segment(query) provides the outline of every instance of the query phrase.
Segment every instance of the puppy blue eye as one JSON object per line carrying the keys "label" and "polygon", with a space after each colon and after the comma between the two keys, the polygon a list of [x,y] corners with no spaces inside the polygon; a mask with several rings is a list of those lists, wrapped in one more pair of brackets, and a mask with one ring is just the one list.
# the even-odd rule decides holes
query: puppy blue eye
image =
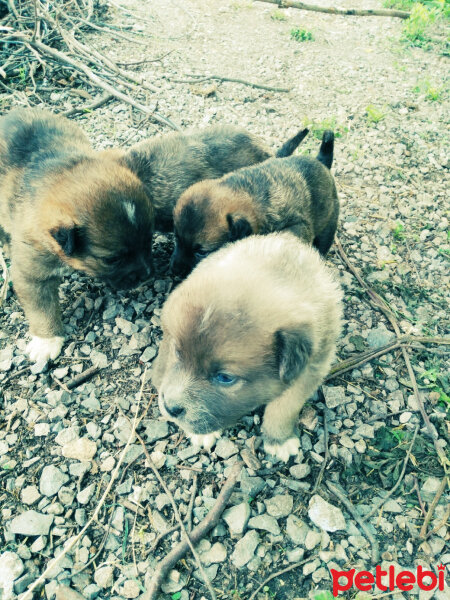
{"label": "puppy blue eye", "polygon": [[206,250],[202,249],[199,249],[194,252],[194,255],[197,260],[201,260],[207,256],[208,256],[210,252]]}
{"label": "puppy blue eye", "polygon": [[213,378],[214,382],[220,384],[218,385],[228,386],[232,385],[236,382],[238,378],[236,376],[230,375],[226,373],[217,373]]}

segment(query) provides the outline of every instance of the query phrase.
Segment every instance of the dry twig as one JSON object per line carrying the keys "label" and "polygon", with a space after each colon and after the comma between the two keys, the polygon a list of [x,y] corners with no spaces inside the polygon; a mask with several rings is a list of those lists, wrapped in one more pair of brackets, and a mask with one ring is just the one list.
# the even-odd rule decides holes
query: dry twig
{"label": "dry twig", "polygon": [[431,519],[435,509],[438,503],[448,484],[447,475],[445,475],[442,480],[438,490],[429,508],[423,524],[420,531],[419,537],[426,540],[427,535],[427,531],[428,525]]}
{"label": "dry twig", "polygon": [[86,381],[96,374],[100,369],[97,364],[92,366],[79,374],[75,376],[69,381],[65,384],[68,390],[72,390]]}
{"label": "dry twig", "polygon": [[248,86],[257,89],[276,92],[285,93],[289,92],[291,88],[286,88],[274,87],[262,84],[255,83],[240,79],[227,77],[216,75],[201,75],[193,74],[188,76],[189,79],[170,79],[171,82],[176,83],[200,83],[206,81],[213,80],[223,82],[231,82],[240,84]]}
{"label": "dry twig", "polygon": [[276,578],[301,566],[312,559],[309,557],[301,561],[294,563],[283,569],[272,574],[263,581],[258,587],[251,595],[247,600],[254,600],[259,591],[271,581]]}
{"label": "dry twig", "polygon": [[[193,544],[197,544],[218,522],[225,508],[242,468],[242,463],[238,460],[231,469],[230,475],[224,484],[213,507],[208,513],[206,517],[195,527],[189,535],[190,540]],[[142,600],[155,600],[158,594],[161,585],[168,573],[173,567],[189,550],[189,546],[187,540],[181,540],[165,557],[156,568],[154,572],[147,591],[142,596]]]}
{"label": "dry twig", "polygon": [[335,495],[351,514],[364,532],[372,545],[372,564],[378,564],[379,558],[379,546],[378,542],[351,502],[346,496],[341,487],[327,480],[326,484],[330,491]]}
{"label": "dry twig", "polygon": [[307,11],[317,12],[335,15],[350,16],[373,16],[394,17],[404,19],[409,18],[410,13],[404,11],[384,9],[342,9],[331,7],[323,7],[315,5],[305,4],[307,3],[291,0],[258,0],[258,1],[277,5],[281,8],[294,8]]}

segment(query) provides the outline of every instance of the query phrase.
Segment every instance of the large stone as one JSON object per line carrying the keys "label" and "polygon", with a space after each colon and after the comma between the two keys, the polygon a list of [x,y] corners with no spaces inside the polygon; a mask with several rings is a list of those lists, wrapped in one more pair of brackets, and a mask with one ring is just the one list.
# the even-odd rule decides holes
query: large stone
{"label": "large stone", "polygon": [[3,600],[10,600],[13,596],[14,581],[21,575],[24,569],[24,565],[20,557],[13,552],[7,551],[0,555],[0,598]]}
{"label": "large stone", "polygon": [[252,531],[247,532],[243,538],[236,543],[235,548],[231,556],[231,559],[233,563],[237,568],[241,568],[247,564],[253,557],[257,546],[259,543],[259,534],[254,530],[250,530]]}
{"label": "large stone", "polygon": [[113,567],[108,565],[99,568],[95,570],[94,576],[94,580],[97,585],[102,588],[110,588],[113,583]]}
{"label": "large stone", "polygon": [[271,498],[264,500],[268,514],[278,519],[279,518],[287,517],[292,511],[293,507],[293,499],[291,495],[287,494],[283,494],[281,495],[276,495]]}
{"label": "large stone", "polygon": [[223,517],[229,528],[231,536],[237,536],[241,535],[244,531],[248,521],[250,517],[251,511],[248,503],[241,503],[227,510],[223,513]]}
{"label": "large stone", "polygon": [[280,535],[280,529],[276,519],[272,516],[265,514],[251,518],[248,522],[248,528],[255,529],[267,531],[275,535]]}
{"label": "large stone", "polygon": [[85,437],[81,438],[75,439],[67,443],[63,446],[62,453],[64,457],[81,461],[88,461],[93,458],[97,451],[97,447],[95,442]]}
{"label": "large stone", "polygon": [[289,470],[289,471],[292,476],[293,477],[297,479],[302,479],[308,476],[311,470],[310,466],[305,463],[301,463],[303,464],[297,464],[292,466]]}
{"label": "large stone", "polygon": [[84,596],[79,593],[68,586],[60,584],[56,589],[56,593],[55,600],[85,600]]}
{"label": "large stone", "polygon": [[346,403],[350,400],[350,398],[346,398],[344,386],[324,386],[322,387],[327,407],[331,409]]}
{"label": "large stone", "polygon": [[370,348],[376,349],[388,344],[395,338],[395,334],[389,331],[383,326],[379,325],[376,329],[372,329],[369,333],[367,337],[367,342]]}
{"label": "large stone", "polygon": [[49,465],[43,468],[41,475],[39,487],[41,494],[50,497],[56,495],[59,490],[69,479],[68,475],[64,473],[58,468],[53,465]]}
{"label": "large stone", "polygon": [[11,533],[29,536],[33,536],[48,535],[54,516],[52,515],[45,515],[33,510],[29,510],[19,515],[12,520],[10,524]]}
{"label": "large stone", "polygon": [[332,532],[346,529],[346,522],[340,509],[327,502],[318,495],[315,495],[310,499],[308,513],[309,517],[313,523],[321,529],[327,531]]}
{"label": "large stone", "polygon": [[292,514],[288,516],[286,523],[286,531],[287,535],[290,539],[294,545],[303,545],[307,536],[309,529],[305,522],[295,515]]}
{"label": "large stone", "polygon": [[221,542],[217,542],[205,551],[201,553],[201,559],[202,563],[206,566],[217,563],[221,563],[225,561],[227,556],[227,552],[225,547]]}
{"label": "large stone", "polygon": [[145,432],[144,430],[144,435],[147,439],[147,443],[152,443],[156,441],[164,438],[168,435],[169,431],[169,427],[167,422],[165,421],[154,419],[150,419],[144,422]]}

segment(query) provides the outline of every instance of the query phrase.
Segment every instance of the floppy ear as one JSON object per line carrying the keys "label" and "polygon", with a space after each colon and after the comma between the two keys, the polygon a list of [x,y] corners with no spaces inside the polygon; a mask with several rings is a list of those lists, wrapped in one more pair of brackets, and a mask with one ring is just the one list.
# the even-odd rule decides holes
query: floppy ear
{"label": "floppy ear", "polygon": [[275,355],[279,371],[280,378],[283,382],[288,384],[298,377],[305,367],[312,352],[312,344],[310,328],[307,326],[303,326],[296,329],[284,329],[276,331],[275,336]]}
{"label": "floppy ear", "polygon": [[75,226],[69,227],[60,227],[51,231],[50,233],[60,246],[66,256],[72,256],[81,252],[84,246],[84,236],[82,228]]}
{"label": "floppy ear", "polygon": [[230,212],[226,217],[229,228],[229,241],[236,241],[252,235],[253,231],[251,226],[249,222],[246,218],[241,216],[237,214],[233,216]]}

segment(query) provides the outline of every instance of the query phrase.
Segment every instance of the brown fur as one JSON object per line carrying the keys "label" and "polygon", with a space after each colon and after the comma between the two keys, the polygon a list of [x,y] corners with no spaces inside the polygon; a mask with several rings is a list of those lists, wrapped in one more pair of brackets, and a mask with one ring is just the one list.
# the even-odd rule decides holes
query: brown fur
{"label": "brown fur", "polygon": [[[253,236],[226,247],[202,261],[190,276],[169,296],[162,313],[163,338],[153,371],[153,381],[159,392],[159,401],[162,412],[190,433],[205,435],[234,424],[241,417],[261,405],[266,405],[263,430],[268,448],[281,458],[286,459],[286,448],[292,447],[296,418],[304,403],[322,382],[333,360],[341,320],[341,293],[331,274],[316,252],[288,233],[263,236]],[[238,378],[232,385],[223,385],[215,379],[220,372]]]}
{"label": "brown fur", "polygon": [[188,272],[203,256],[215,251],[224,244],[254,234],[265,234],[277,231],[290,231],[306,243],[315,245],[322,254],[326,254],[332,242],[336,228],[339,210],[336,188],[330,171],[321,160],[299,156],[287,158],[274,158],[257,165],[241,169],[219,179],[202,181],[192,186],[182,194],[174,210],[174,221],[176,237],[176,246],[171,263],[176,273]]}
{"label": "brown fur", "polygon": [[64,335],[58,299],[59,276],[62,267],[70,267],[104,279],[113,285],[126,287],[140,278],[148,275],[151,258],[151,238],[153,226],[153,212],[141,183],[136,176],[113,155],[95,152],[82,132],[74,123],[45,111],[32,109],[13,111],[0,119],[0,220],[4,238],[10,241],[12,280],[30,325],[31,334],[40,338],[51,338]]}

